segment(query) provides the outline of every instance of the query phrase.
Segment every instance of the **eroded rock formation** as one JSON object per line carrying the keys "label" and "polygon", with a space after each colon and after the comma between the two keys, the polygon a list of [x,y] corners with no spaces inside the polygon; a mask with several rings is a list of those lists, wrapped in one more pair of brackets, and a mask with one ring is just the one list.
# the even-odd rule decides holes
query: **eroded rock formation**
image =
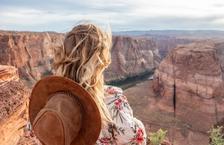
{"label": "eroded rock formation", "polygon": [[160,61],[160,57],[158,51],[156,48],[155,42],[149,39],[139,38],[135,38],[123,36],[115,36],[117,37],[113,37],[112,58],[112,62],[108,69],[105,72],[105,77],[106,81],[116,80],[125,78],[131,76],[137,75],[143,73],[147,71],[150,71],[158,65]]}
{"label": "eroded rock formation", "polygon": [[35,81],[40,79],[43,75],[49,74],[51,73],[51,69],[50,62],[52,55],[52,50],[51,48],[55,47],[62,41],[60,41],[63,36],[62,34],[54,33],[42,33],[20,32],[4,32],[4,31],[0,33],[0,64],[11,65],[16,66],[14,67],[18,68],[19,74],[21,78],[27,80],[27,82],[35,82]]}
{"label": "eroded rock formation", "polygon": [[220,121],[220,120],[224,118],[224,96],[223,92],[224,70],[223,72],[224,66],[224,47],[223,43],[214,43],[210,41],[201,42],[180,46],[171,51],[171,53],[164,59],[155,73],[154,90],[158,99],[158,106],[161,111],[164,112],[173,114],[175,116],[175,120],[177,120],[176,127],[183,131],[186,138],[190,139],[189,132],[191,131],[193,135],[204,134],[205,137],[213,125]]}
{"label": "eroded rock formation", "polygon": [[[20,77],[28,82],[32,84],[38,80],[42,77],[46,75],[52,74],[51,63],[52,62],[53,50],[62,44],[63,39],[64,35],[62,34],[49,32],[49,33],[20,32],[6,32],[2,31],[0,34],[0,64],[12,65],[18,68]],[[106,70],[105,75],[106,80],[109,81],[120,79],[139,74],[152,69],[157,65],[160,60],[155,44],[152,40],[148,39],[140,39],[128,37],[121,37],[117,36],[113,38],[112,59],[112,63],[110,67]]]}
{"label": "eroded rock formation", "polygon": [[23,128],[27,122],[27,107],[28,95],[28,91],[21,81],[20,82],[18,72],[15,67],[7,66],[0,65],[0,144],[3,145],[14,145],[19,141],[20,137],[23,133]]}

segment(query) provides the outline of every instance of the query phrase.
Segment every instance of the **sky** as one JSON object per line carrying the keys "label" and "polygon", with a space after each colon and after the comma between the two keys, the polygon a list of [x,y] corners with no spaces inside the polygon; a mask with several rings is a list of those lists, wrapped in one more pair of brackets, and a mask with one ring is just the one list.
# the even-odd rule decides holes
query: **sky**
{"label": "sky", "polygon": [[0,0],[0,29],[6,30],[29,31],[48,31],[65,32],[70,30],[75,25],[83,21],[89,21],[102,26],[110,26],[113,31],[154,30],[224,30],[224,0]]}

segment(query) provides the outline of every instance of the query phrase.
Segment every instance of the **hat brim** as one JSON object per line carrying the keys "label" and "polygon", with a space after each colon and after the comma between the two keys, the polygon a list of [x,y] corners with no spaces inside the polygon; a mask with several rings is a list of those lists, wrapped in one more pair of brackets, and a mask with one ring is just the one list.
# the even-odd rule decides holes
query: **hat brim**
{"label": "hat brim", "polygon": [[49,99],[50,99],[51,95],[59,91],[68,91],[78,98],[78,99],[82,105],[83,111],[82,121],[82,126],[80,132],[76,138],[72,143],[71,145],[91,145],[95,144],[99,136],[101,129],[101,118],[99,110],[95,102],[90,94],[82,87],[77,83],[70,79],[64,77],[56,76],[52,76],[42,79],[37,82],[32,91],[29,106],[29,116],[31,124],[33,125],[33,122],[38,113],[46,104]]}

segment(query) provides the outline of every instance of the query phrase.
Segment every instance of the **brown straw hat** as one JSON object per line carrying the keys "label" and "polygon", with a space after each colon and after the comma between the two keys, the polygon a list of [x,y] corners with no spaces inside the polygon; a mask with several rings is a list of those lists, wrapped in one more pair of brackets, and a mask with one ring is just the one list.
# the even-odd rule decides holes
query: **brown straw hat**
{"label": "brown straw hat", "polygon": [[31,96],[29,107],[29,116],[34,133],[41,142],[45,145],[91,145],[95,144],[100,132],[101,128],[101,119],[99,111],[95,102],[89,93],[85,89],[75,82],[67,78],[56,76],[51,76],[43,79],[38,82],[34,87],[32,91]]}

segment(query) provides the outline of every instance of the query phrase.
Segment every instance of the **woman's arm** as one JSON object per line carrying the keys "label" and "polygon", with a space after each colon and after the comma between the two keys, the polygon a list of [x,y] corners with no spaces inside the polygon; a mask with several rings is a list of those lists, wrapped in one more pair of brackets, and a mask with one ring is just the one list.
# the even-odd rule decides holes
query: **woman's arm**
{"label": "woman's arm", "polygon": [[113,131],[115,140],[116,138],[116,143],[120,145],[124,144],[127,145],[127,144],[134,145],[146,145],[146,134],[144,126],[142,122],[133,116],[133,112],[131,108],[125,95],[123,95],[123,92],[121,88],[111,86],[105,90],[108,94],[108,91],[111,96],[110,96],[106,98],[106,103],[114,122]]}

